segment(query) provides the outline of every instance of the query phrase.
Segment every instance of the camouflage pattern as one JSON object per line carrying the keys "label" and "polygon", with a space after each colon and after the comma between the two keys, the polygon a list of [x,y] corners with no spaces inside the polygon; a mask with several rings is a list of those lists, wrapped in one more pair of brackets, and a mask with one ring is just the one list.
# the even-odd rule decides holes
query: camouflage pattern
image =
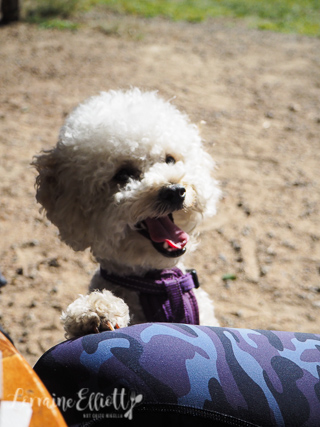
{"label": "camouflage pattern", "polygon": [[[113,389],[125,388],[128,392],[143,396],[142,402],[133,409],[133,418],[142,411],[158,409],[189,413],[208,419],[225,421],[221,425],[296,426],[320,426],[320,335],[301,333],[210,327],[179,324],[154,323],[136,325],[110,332],[87,336],[62,343],[48,351],[34,367],[54,398],[64,395],[75,400],[80,389],[84,387],[95,393],[111,394]],[[69,424],[82,422],[83,413],[73,407],[66,409],[58,405]],[[115,408],[107,409],[116,413]]]}

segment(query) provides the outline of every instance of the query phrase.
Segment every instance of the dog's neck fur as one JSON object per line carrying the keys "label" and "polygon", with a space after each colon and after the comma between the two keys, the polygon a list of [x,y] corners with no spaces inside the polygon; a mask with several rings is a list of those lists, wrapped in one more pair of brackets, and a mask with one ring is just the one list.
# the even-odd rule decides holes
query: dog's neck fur
{"label": "dog's neck fur", "polygon": [[138,276],[142,277],[146,275],[149,271],[154,270],[164,270],[173,268],[178,267],[181,271],[185,272],[185,269],[181,261],[177,261],[177,259],[173,259],[171,264],[163,266],[153,266],[155,267],[140,265],[142,266],[127,266],[117,262],[108,260],[98,259],[97,260],[101,268],[105,270],[110,274],[113,274],[121,277],[130,276],[135,275],[133,276]]}

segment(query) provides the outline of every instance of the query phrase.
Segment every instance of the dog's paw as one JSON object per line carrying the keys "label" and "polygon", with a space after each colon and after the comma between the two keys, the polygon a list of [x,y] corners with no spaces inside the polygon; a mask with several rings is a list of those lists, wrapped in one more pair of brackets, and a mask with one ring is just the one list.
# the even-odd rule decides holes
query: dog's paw
{"label": "dog's paw", "polygon": [[85,296],[81,295],[73,302],[69,305],[66,311],[62,313],[61,319],[63,323],[65,331],[65,337],[69,339],[79,337],[88,334],[101,332],[107,330],[111,330],[127,326],[129,322],[129,311],[128,307],[123,300],[115,296],[110,291],[104,290],[102,291],[95,291]]}

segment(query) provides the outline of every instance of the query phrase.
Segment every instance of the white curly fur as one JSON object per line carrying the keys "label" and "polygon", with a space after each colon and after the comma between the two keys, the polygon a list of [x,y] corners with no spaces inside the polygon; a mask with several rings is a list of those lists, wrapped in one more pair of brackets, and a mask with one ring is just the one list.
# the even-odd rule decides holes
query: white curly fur
{"label": "white curly fur", "polygon": [[[186,191],[183,208],[173,212],[174,222],[191,236],[188,245],[189,252],[195,245],[196,239],[195,228],[204,217],[214,215],[220,192],[216,182],[211,175],[215,163],[203,149],[198,128],[172,104],[161,99],[156,92],[144,92],[134,88],[127,91],[110,91],[91,98],[81,104],[70,114],[60,132],[59,141],[54,148],[36,157],[33,163],[39,173],[36,181],[38,202],[42,204],[49,219],[58,227],[61,239],[77,251],[89,247],[100,265],[111,273],[119,275],[144,275],[148,270],[170,268],[182,261],[178,258],[167,258],[154,249],[149,240],[136,231],[137,224],[145,219],[168,214],[169,210],[159,213],[158,195],[162,188],[177,184],[182,185]],[[131,321],[136,322],[143,320],[139,303],[135,292],[119,289],[104,281],[96,273],[89,288],[96,289],[108,288],[123,298],[130,305]],[[138,176],[132,176],[124,186],[115,182],[114,175],[124,166],[133,168]],[[74,304],[68,312],[71,317],[64,320],[68,330],[77,327],[79,317],[76,313],[81,304]],[[209,310],[205,310],[204,321],[209,324],[215,324],[212,305]],[[200,288],[199,302],[201,314],[201,300],[208,306],[209,297]],[[175,164],[165,162],[166,156],[173,156]],[[86,311],[86,300],[82,299],[82,308]]]}
{"label": "white curly fur", "polygon": [[107,322],[109,322],[113,325],[117,325],[121,328],[127,326],[129,322],[129,310],[127,305],[122,299],[115,296],[109,291],[103,290],[100,292],[93,292],[85,296],[81,295],[72,303],[68,307],[66,311],[62,313],[61,319],[62,319],[66,331],[65,338],[74,338],[85,335],[97,330],[108,330]]}

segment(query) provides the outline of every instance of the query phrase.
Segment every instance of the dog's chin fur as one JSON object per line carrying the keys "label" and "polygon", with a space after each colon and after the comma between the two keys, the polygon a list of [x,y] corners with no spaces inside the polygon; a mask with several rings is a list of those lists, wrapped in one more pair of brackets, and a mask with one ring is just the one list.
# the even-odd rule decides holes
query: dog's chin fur
{"label": "dog's chin fur", "polygon": [[[181,261],[181,257],[165,257],[156,250],[149,239],[139,233],[136,227],[147,218],[154,218],[172,214],[175,224],[191,236],[187,245],[188,252],[196,245],[196,227],[203,218],[214,214],[220,193],[216,182],[211,175],[214,165],[210,156],[204,151],[197,127],[170,103],[163,100],[154,92],[142,92],[137,88],[126,91],[110,91],[91,98],[79,106],[70,114],[60,132],[59,141],[54,148],[34,158],[33,164],[38,172],[36,182],[38,202],[42,205],[48,218],[58,227],[61,239],[77,251],[89,248],[102,267],[118,275],[136,274],[141,275],[151,269],[171,268]],[[169,204],[159,203],[159,195],[162,189],[179,185],[185,189],[185,195],[181,206],[172,208]],[[125,183],[118,180],[122,170],[131,172]]]}

